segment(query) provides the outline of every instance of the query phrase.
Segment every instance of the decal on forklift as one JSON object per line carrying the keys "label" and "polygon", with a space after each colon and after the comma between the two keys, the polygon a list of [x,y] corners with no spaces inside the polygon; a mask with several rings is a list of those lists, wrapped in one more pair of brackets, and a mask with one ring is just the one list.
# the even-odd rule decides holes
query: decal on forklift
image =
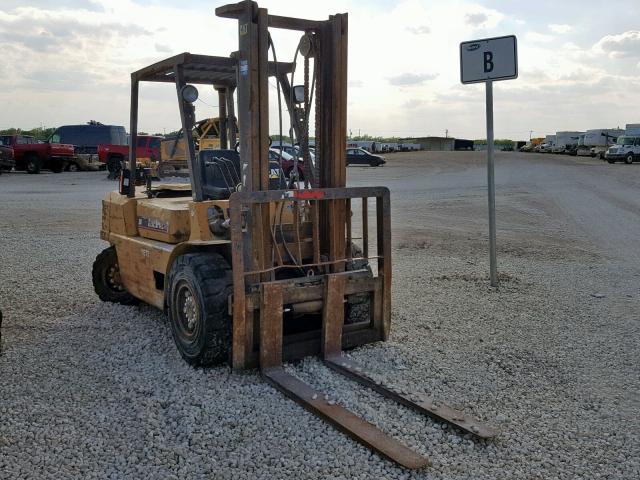
{"label": "decal on forklift", "polygon": [[244,23],[246,24],[241,24],[239,28],[239,32],[240,36],[246,35],[248,32],[248,24]]}
{"label": "decal on forklift", "polygon": [[272,179],[279,179],[280,177],[280,170],[275,168],[271,168],[270,171],[269,178]]}
{"label": "decal on forklift", "polygon": [[284,192],[283,198],[293,198],[306,200],[321,199],[325,198],[325,193],[320,190],[289,190]]}
{"label": "decal on forklift", "polygon": [[169,231],[169,227],[167,223],[164,223],[159,220],[151,218],[139,217],[138,220],[138,228],[156,231],[166,233]]}
{"label": "decal on forklift", "polygon": [[247,76],[248,74],[249,69],[248,66],[248,61],[246,60],[240,60],[240,68],[239,68],[241,76]]}

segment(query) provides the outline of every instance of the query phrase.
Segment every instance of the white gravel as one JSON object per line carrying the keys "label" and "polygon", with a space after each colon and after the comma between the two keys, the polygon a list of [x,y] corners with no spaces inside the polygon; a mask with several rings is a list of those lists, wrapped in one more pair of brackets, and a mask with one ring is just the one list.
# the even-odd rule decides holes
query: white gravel
{"label": "white gravel", "polygon": [[[425,392],[498,426],[503,433],[494,441],[478,441],[399,406],[334,373],[312,358],[286,369],[431,459],[434,466],[420,472],[407,472],[361,447],[271,388],[254,372],[231,374],[227,367],[195,371],[180,359],[163,315],[150,307],[127,307],[100,303],[92,291],[90,272],[92,259],[105,245],[99,240],[100,198],[114,185],[98,173],[15,175],[0,176],[0,308],[4,313],[0,375],[0,479],[125,478],[334,479],[640,479],[640,318],[639,263],[609,255],[589,240],[587,235],[567,227],[560,233],[545,230],[549,211],[539,198],[527,198],[520,213],[532,221],[525,229],[515,215],[503,215],[499,226],[512,234],[499,248],[503,284],[498,290],[487,287],[485,257],[478,230],[446,229],[426,235],[416,230],[423,219],[395,210],[393,335],[389,342],[360,348],[349,353],[380,379],[407,391]],[[414,176],[439,173],[423,163],[394,166],[393,161],[378,171],[351,168],[348,175],[404,175],[409,168]],[[455,194],[443,208],[442,222],[456,222],[456,213],[466,211],[485,199],[479,194],[467,199]],[[403,185],[390,182],[395,198],[403,202]],[[558,226],[567,221],[556,209]]]}

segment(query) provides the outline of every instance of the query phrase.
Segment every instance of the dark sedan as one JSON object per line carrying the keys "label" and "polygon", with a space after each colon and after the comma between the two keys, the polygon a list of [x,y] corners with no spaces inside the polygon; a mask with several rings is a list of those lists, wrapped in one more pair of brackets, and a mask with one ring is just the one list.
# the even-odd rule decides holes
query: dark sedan
{"label": "dark sedan", "polygon": [[347,165],[360,165],[379,166],[385,164],[386,160],[382,157],[377,155],[372,154],[364,149],[358,148],[350,148],[345,152],[347,153],[346,157]]}

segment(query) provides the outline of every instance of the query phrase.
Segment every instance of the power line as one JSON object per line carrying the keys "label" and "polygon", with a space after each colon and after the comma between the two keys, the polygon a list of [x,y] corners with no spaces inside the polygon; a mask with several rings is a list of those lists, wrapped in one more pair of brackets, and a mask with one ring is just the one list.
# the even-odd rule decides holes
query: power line
{"label": "power line", "polygon": [[219,108],[219,105],[214,105],[208,104],[208,103],[203,101],[202,99],[198,98],[198,102],[199,101],[204,104],[212,108]]}

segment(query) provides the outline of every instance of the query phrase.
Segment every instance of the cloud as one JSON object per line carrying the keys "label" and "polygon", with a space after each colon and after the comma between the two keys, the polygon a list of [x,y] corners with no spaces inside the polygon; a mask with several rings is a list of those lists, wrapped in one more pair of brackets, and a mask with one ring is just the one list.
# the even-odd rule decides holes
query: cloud
{"label": "cloud", "polygon": [[595,50],[608,54],[610,58],[640,57],[640,31],[628,31],[617,35],[608,35],[599,40],[594,46]]}
{"label": "cloud", "polygon": [[[104,12],[104,7],[99,3],[92,0],[57,0],[53,2],[50,0],[30,0],[28,3],[30,7],[44,8],[49,9],[76,9],[99,12]],[[7,11],[24,6],[26,2],[22,0],[3,0],[3,9]]]}
{"label": "cloud", "polygon": [[525,39],[530,42],[541,43],[546,43],[551,42],[555,38],[551,35],[545,34],[533,31],[530,31],[525,34]]}
{"label": "cloud", "polygon": [[[640,56],[633,53],[637,27],[631,32],[609,28],[607,37],[594,33],[612,23],[593,7],[584,8],[572,31],[561,32],[570,18],[562,4],[554,16],[541,20],[526,15],[526,10],[508,7],[508,16],[478,0],[453,0],[445,3],[422,0],[394,0],[387,2],[362,2],[358,0],[328,0],[305,3],[305,18],[326,18],[330,13],[349,11],[349,97],[348,128],[373,134],[410,136],[440,132],[445,124],[461,136],[470,138],[484,136],[484,87],[460,85],[458,42],[483,36],[490,37],[514,32],[519,37],[520,78],[496,85],[496,136],[528,136],[528,130],[580,130],[635,121],[629,105],[640,104],[639,68]],[[30,127],[42,121],[48,125],[80,123],[95,117],[106,123],[128,124],[130,72],[182,51],[225,56],[237,48],[237,22],[216,18],[211,8],[203,10],[199,3],[171,0],[0,0],[0,43],[4,48],[0,69],[0,128],[12,126]],[[165,84],[143,84],[140,99],[140,129],[147,131],[175,130],[179,126],[174,86]],[[288,32],[272,30],[279,61],[291,61],[298,41]],[[299,6],[295,0],[270,0],[269,13],[282,16]],[[277,99],[270,94],[270,129],[278,128]],[[203,101],[215,106],[218,94],[211,88],[199,88]],[[198,103],[197,118],[217,115],[217,110]],[[625,10],[631,25],[640,23],[640,12]],[[371,61],[371,51],[376,52],[377,62]],[[489,2],[497,6],[506,2]]]}
{"label": "cloud", "polygon": [[569,32],[573,30],[573,27],[569,25],[565,24],[551,24],[547,27],[553,32],[559,34],[564,34]]}
{"label": "cloud", "polygon": [[486,23],[489,19],[488,15],[484,13],[478,12],[479,13],[465,14],[465,21],[466,23],[475,27],[481,26]]}
{"label": "cloud", "polygon": [[162,44],[156,43],[155,46],[155,50],[160,53],[172,53],[172,50],[170,46]]}
{"label": "cloud", "polygon": [[133,24],[116,22],[88,22],[79,20],[67,15],[30,8],[16,9],[15,13],[0,16],[0,42],[14,46],[20,46],[38,52],[45,50],[58,50],[62,47],[74,48],[84,40],[90,40],[106,45],[110,39],[117,36],[125,38],[151,34],[150,32]]}
{"label": "cloud", "polygon": [[407,30],[412,33],[418,35],[422,35],[429,34],[431,31],[430,27],[426,25],[419,25],[421,26],[411,27],[407,27]]}
{"label": "cloud", "polygon": [[398,86],[411,86],[423,84],[424,82],[435,79],[437,76],[437,74],[417,74],[408,72],[389,78],[388,80],[391,85]]}

